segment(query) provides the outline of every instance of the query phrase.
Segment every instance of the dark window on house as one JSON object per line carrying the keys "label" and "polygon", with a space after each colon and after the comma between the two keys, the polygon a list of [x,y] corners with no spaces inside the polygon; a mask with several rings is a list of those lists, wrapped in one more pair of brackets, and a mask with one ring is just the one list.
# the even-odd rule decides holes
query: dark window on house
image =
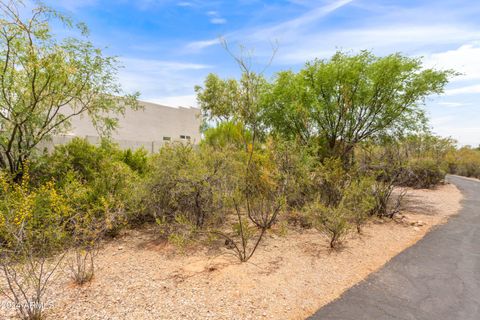
{"label": "dark window on house", "polygon": [[171,139],[171,137],[168,137],[164,136],[163,139],[165,141],[170,141]]}
{"label": "dark window on house", "polygon": [[184,135],[180,135],[180,139],[186,139],[186,136]]}
{"label": "dark window on house", "polygon": [[186,136],[186,139],[189,140],[192,138],[190,136]]}

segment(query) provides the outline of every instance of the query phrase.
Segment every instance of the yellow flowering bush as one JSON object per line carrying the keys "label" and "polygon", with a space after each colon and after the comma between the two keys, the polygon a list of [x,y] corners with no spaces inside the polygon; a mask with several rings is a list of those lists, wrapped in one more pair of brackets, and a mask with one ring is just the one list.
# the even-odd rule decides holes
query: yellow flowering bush
{"label": "yellow flowering bush", "polygon": [[28,170],[26,171],[19,183],[15,183],[9,180],[8,176],[2,173],[0,177],[1,192],[0,197],[0,240],[1,246],[0,250],[3,254],[8,251],[12,251],[18,253],[19,248],[25,246],[34,249],[36,253],[53,252],[60,248],[66,236],[64,227],[72,213],[72,210],[68,204],[68,201],[56,190],[54,182],[48,182],[36,188],[30,186]]}
{"label": "yellow flowering bush", "polygon": [[42,309],[36,306],[42,303],[52,276],[60,266],[63,261],[66,245],[70,244],[71,234],[67,229],[74,212],[69,205],[69,201],[56,189],[55,184],[51,181],[35,186],[31,183],[27,165],[20,182],[12,181],[7,174],[0,172],[0,275],[0,294],[5,296],[16,304],[18,313],[22,319],[41,319]]}

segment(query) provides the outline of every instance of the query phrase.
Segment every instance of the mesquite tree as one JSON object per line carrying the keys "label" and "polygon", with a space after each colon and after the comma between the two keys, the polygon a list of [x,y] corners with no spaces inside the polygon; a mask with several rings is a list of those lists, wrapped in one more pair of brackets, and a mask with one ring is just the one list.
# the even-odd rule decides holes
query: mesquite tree
{"label": "mesquite tree", "polygon": [[294,139],[306,145],[317,145],[321,157],[340,157],[348,164],[351,160],[354,147],[360,142],[377,136],[421,129],[425,127],[426,119],[421,105],[429,95],[442,93],[449,77],[454,75],[454,71],[441,71],[423,68],[421,59],[405,57],[400,54],[393,54],[383,57],[378,57],[367,51],[354,55],[338,52],[332,58],[322,60],[318,59],[307,63],[304,68],[297,73],[290,71],[280,72],[272,85],[269,97],[269,103],[265,104],[265,121],[272,130],[285,138]]}
{"label": "mesquite tree", "polygon": [[[124,95],[116,79],[117,63],[115,58],[105,56],[87,40],[88,31],[83,24],[74,25],[72,20],[47,7],[40,5],[33,8],[30,15],[25,18],[21,13],[28,9],[19,1],[0,1],[0,168],[8,170],[15,175],[21,175],[23,164],[32,154],[39,143],[68,129],[71,118],[87,113],[95,126],[103,133],[108,132],[116,126],[115,114],[124,112],[126,107],[137,107],[136,100],[137,94]],[[80,31],[81,36],[77,38],[67,36],[60,39],[53,34],[50,25],[58,20],[66,29],[75,32]]]}

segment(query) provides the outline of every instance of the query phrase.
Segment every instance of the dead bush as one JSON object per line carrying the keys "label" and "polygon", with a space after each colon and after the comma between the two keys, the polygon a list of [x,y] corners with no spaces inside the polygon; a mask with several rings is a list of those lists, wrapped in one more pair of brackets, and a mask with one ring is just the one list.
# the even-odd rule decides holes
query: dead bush
{"label": "dead bush", "polygon": [[74,256],[70,260],[70,265],[71,277],[74,282],[79,285],[82,285],[89,282],[93,279],[95,271],[95,257],[98,251],[92,249],[88,249],[74,248]]}
{"label": "dead bush", "polygon": [[108,228],[101,219],[97,219],[90,211],[85,213],[78,214],[69,221],[70,225],[71,238],[70,242],[73,250],[73,255],[69,258],[70,274],[73,281],[78,285],[82,285],[91,281],[95,274],[95,259],[99,250],[99,245],[101,240],[109,230]]}
{"label": "dead bush", "polygon": [[236,216],[236,221],[233,225],[232,229],[232,233],[216,230],[211,232],[225,239],[225,243],[229,249],[233,250],[241,262],[246,262],[253,256],[267,230],[275,223],[278,214],[281,209],[283,202],[270,199],[258,198],[245,200],[249,204],[243,209],[235,199],[234,204]]}

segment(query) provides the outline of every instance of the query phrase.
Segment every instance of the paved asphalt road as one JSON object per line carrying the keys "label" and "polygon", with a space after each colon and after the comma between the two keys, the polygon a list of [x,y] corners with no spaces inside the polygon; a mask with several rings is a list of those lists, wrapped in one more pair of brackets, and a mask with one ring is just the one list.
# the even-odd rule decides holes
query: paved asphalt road
{"label": "paved asphalt road", "polygon": [[416,244],[395,257],[380,270],[349,290],[337,300],[325,306],[309,319],[314,320],[374,320],[378,319],[459,320],[480,320],[480,182],[470,180],[455,176],[449,176],[448,180],[456,185],[464,195],[463,206],[458,216],[451,217],[448,223],[432,231]]}

